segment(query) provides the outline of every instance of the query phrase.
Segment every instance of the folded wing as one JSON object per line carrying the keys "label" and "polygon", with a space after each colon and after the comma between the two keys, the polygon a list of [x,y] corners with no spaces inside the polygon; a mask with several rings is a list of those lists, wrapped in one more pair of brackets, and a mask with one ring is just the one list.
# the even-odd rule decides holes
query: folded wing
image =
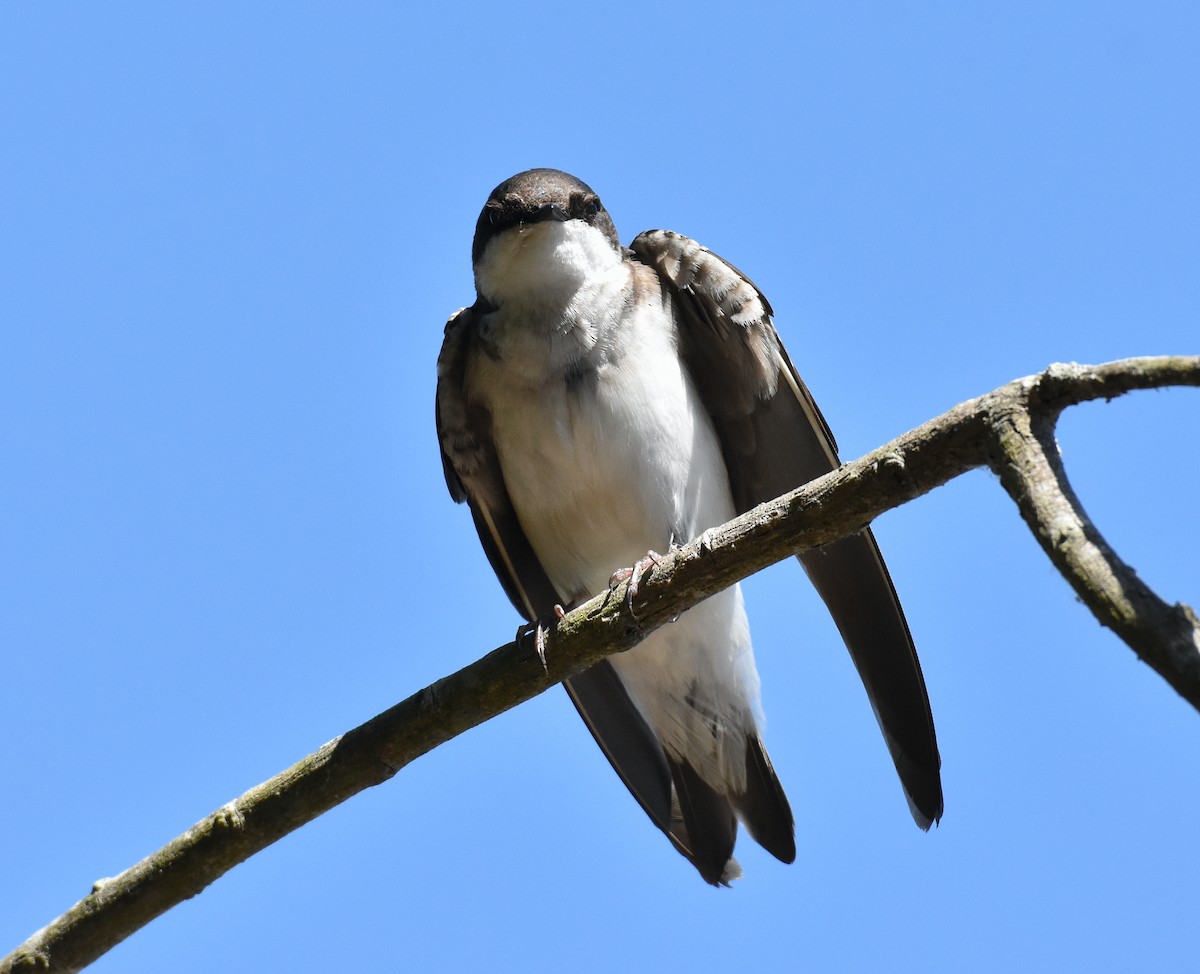
{"label": "folded wing", "polygon": [[[688,238],[668,231],[656,230],[641,234],[631,244],[632,255],[655,270],[676,300],[681,353],[720,438],[738,512],[742,512],[838,468],[836,443],[824,419],[788,357],[771,322],[772,308],[753,283],[732,265]],[[894,762],[916,823],[925,830],[941,818],[943,807],[939,754],[925,683],[907,622],[872,532],[868,530],[800,556],[800,560],[835,621],[860,676]]]}

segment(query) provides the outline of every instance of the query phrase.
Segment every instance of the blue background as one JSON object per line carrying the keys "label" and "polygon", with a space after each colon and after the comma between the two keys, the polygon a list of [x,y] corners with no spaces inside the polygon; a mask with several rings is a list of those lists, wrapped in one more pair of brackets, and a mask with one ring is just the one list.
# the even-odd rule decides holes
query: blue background
{"label": "blue background", "polygon": [[[469,254],[474,218],[492,186],[526,166],[565,167],[599,190],[625,239],[659,225],[692,235],[749,272],[775,305],[779,330],[851,458],[965,399],[1054,362],[1200,351],[1200,9],[1194,3],[800,4],[538,5],[9,3],[0,14],[0,953],[219,805],[379,710],[510,638],[517,621],[479,550],[468,515],[445,495],[432,422],[434,365],[447,315],[473,299]],[[1183,970],[1193,963],[1200,880],[1200,718],[1084,610],[1049,565],[991,475],[977,471],[876,523],[922,655],[944,758],[946,818],[930,835],[914,829],[870,712],[836,634],[794,563],[775,567],[748,584],[773,759],[797,810],[799,861],[783,868],[747,841],[738,849],[747,877],[732,890],[710,890],[645,820],[557,689],[456,740],[254,858],[115,949],[95,971],[330,970]],[[1069,471],[1089,511],[1124,557],[1168,600],[1200,601],[1195,479],[1200,392],[1177,389],[1072,409],[1059,428]]]}

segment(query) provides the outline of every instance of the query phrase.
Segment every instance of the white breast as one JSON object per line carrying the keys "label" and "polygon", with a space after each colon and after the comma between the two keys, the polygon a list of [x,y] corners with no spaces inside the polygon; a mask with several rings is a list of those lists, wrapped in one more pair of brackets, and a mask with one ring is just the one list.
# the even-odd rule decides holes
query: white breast
{"label": "white breast", "polygon": [[[535,380],[526,380],[528,361],[506,369],[511,353],[530,354],[526,339],[500,344],[500,361],[480,356],[469,378],[471,390],[487,391],[484,401],[493,419],[493,435],[508,491],[528,538],[558,590],[571,599],[597,593],[614,570],[630,564],[651,549],[660,551],[732,516],[733,507],[716,436],[674,348],[674,330],[658,300],[638,307],[620,325],[619,353],[604,355],[594,371],[569,382],[562,371],[542,364]],[[551,333],[550,344],[567,344],[568,338]]]}
{"label": "white breast", "polygon": [[[602,592],[614,570],[631,565],[650,550],[663,552],[732,517],[735,511],[717,436],[678,354],[671,310],[656,286],[645,287],[643,301],[631,307],[631,265],[620,263],[568,294],[560,276],[530,300],[511,299],[485,320],[485,350],[473,354],[466,375],[467,396],[486,407],[492,418],[492,435],[510,498],[524,530],[547,575],[566,602]],[[735,587],[689,612],[613,662],[635,700],[674,757],[685,757],[709,781],[742,781],[746,727],[754,727],[758,685],[740,591]]]}

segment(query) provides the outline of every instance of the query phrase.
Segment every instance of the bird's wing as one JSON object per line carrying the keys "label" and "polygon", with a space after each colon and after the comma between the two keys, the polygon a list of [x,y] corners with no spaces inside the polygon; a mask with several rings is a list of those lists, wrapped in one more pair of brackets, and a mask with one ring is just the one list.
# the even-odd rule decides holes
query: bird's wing
{"label": "bird's wing", "polygon": [[477,329],[478,314],[475,308],[464,308],[451,317],[446,326],[444,342],[439,357],[435,412],[444,476],[450,493],[455,502],[467,501],[486,555],[511,602],[528,622],[548,613],[559,598],[537,559],[519,523],[508,495],[490,434],[490,419],[483,408],[468,402],[463,386],[470,343]]}
{"label": "bird's wing", "polygon": [[[508,494],[490,434],[491,420],[484,409],[469,402],[464,391],[464,378],[469,351],[478,326],[479,312],[474,307],[461,310],[448,321],[438,364],[436,419],[444,473],[451,496],[458,502],[467,502],[487,557],[511,602],[528,622],[547,617],[562,597],[553,587],[522,529]],[[611,664],[605,661],[568,680],[564,684],[583,719],[622,780],[652,819],[690,859],[687,833],[673,820],[673,789],[671,772],[659,740],[636,708]]]}
{"label": "bird's wing", "polygon": [[[815,402],[790,361],[771,322],[772,308],[756,286],[738,269],[689,238],[668,231],[652,230],[637,236],[630,248],[632,255],[655,270],[676,301],[681,355],[716,428],[729,472],[736,508],[741,513],[839,467],[836,443]],[[908,625],[873,534],[868,528],[853,536],[800,555],[800,560],[836,622],[861,678],[900,777],[915,821],[924,829],[940,819],[943,808],[939,755],[926,687]]]}

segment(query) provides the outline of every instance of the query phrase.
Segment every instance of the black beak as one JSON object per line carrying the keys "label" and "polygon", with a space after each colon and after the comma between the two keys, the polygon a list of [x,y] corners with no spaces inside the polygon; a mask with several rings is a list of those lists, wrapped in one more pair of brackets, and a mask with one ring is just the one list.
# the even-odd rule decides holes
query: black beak
{"label": "black beak", "polygon": [[551,202],[541,204],[525,222],[534,223],[550,220],[560,222],[564,222],[571,218],[565,210],[559,203]]}

